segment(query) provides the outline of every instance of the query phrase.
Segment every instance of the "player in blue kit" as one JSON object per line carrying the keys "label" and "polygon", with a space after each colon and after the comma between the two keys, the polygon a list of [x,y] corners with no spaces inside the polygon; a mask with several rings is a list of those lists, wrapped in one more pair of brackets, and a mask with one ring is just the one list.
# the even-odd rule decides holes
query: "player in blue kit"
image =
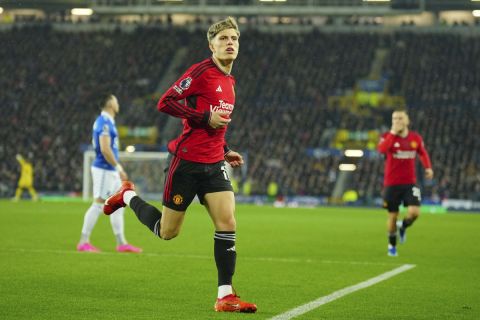
{"label": "player in blue kit", "polygon": [[[94,201],[85,214],[80,241],[77,247],[77,251],[92,252],[99,252],[100,250],[91,244],[89,238],[99,216],[102,212],[103,204],[107,198],[115,192],[121,186],[121,180],[126,180],[128,177],[119,162],[119,143],[117,130],[115,126],[115,116],[119,111],[119,104],[117,98],[111,94],[104,94],[99,97],[99,101],[102,111],[95,121],[93,128],[92,142],[95,150],[96,156],[91,168],[93,183],[93,191]],[[117,243],[116,251],[121,252],[127,252],[138,253],[142,250],[127,243],[124,233],[124,209],[123,207],[110,216],[110,220]]]}

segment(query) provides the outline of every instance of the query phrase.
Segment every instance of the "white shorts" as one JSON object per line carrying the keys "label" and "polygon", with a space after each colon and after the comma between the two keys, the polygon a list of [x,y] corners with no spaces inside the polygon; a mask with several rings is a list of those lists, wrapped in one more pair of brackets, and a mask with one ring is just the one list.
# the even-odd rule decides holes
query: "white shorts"
{"label": "white shorts", "polygon": [[121,179],[118,171],[114,171],[102,169],[95,167],[91,167],[92,176],[93,184],[93,196],[96,200],[96,198],[100,198],[105,200],[119,189],[121,185]]}

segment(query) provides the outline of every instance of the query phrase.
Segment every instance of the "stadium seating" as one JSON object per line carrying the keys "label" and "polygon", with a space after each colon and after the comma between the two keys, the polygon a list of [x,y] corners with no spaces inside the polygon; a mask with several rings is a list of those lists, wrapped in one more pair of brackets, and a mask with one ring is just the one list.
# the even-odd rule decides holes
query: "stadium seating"
{"label": "stadium seating", "polygon": [[[252,180],[252,193],[264,194],[269,181],[277,181],[282,194],[329,196],[335,183],[340,158],[333,155],[318,159],[306,155],[306,148],[329,147],[331,142],[325,132],[339,128],[354,130],[389,130],[391,110],[381,108],[369,116],[327,106],[327,97],[352,89],[357,80],[367,75],[376,49],[381,46],[390,50],[383,70],[389,79],[389,92],[406,96],[413,128],[422,134],[433,161],[436,177],[433,183],[424,185],[429,197],[480,198],[480,106],[480,76],[472,70],[480,70],[478,37],[459,34],[414,33],[410,31],[399,31],[391,34],[375,33],[324,33],[317,30],[304,33],[264,33],[246,28],[242,31],[240,56],[232,69],[237,81],[237,100],[228,140],[230,147],[248,154],[248,175]],[[156,112],[154,95],[159,81],[171,58],[179,47],[186,46],[189,56],[178,69],[178,75],[191,64],[209,56],[205,32],[169,27],[139,27],[133,32],[121,31],[62,32],[39,26],[32,28],[18,28],[0,32],[0,60],[8,62],[0,64],[0,119],[1,131],[0,196],[12,196],[17,177],[16,153],[33,154],[36,171],[36,188],[45,191],[77,191],[81,189],[82,144],[89,143],[92,123],[98,112],[89,97],[97,87],[111,88],[118,96],[122,107],[117,123],[128,125],[164,125],[167,117]],[[360,198],[366,202],[380,195],[382,187],[383,158],[362,158],[349,187],[358,190]]]}

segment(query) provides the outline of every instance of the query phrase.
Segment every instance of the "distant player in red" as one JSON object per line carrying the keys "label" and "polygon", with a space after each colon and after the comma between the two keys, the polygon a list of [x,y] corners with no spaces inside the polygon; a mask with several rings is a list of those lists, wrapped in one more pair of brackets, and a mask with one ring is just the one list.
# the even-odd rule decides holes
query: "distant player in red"
{"label": "distant player in red", "polygon": [[[388,255],[393,256],[397,256],[396,244],[397,240],[397,227],[401,244],[406,241],[406,228],[412,225],[414,221],[418,218],[420,211],[421,194],[419,189],[416,184],[415,162],[418,153],[421,162],[425,169],[425,175],[427,179],[433,179],[433,172],[431,162],[422,138],[419,134],[408,129],[409,123],[409,118],[407,112],[402,110],[393,111],[392,118],[392,126],[390,131],[383,134],[378,146],[378,151],[386,156],[385,172],[384,177],[384,206],[388,209],[389,215],[387,225],[389,242],[388,249]],[[397,222],[399,211],[399,207],[402,202],[409,209],[406,218],[401,222]]]}
{"label": "distant player in red", "polygon": [[214,308],[220,312],[254,312],[258,309],[255,304],[241,301],[232,288],[232,280],[236,263],[236,255],[235,242],[236,238],[235,203],[233,189],[226,170],[225,161],[235,168],[243,164],[243,159],[240,154],[229,149],[225,141],[225,135],[235,104],[235,80],[231,73],[234,61],[238,55],[240,34],[236,21],[230,17],[212,25],[206,33],[212,57],[190,67],[161,98],[158,104],[158,111],[183,119],[183,133],[167,145],[171,158],[165,181],[162,212],[138,197],[131,182],[124,182],[119,191],[105,202],[104,213],[110,214],[119,208],[129,204],[140,221],[159,237],[166,240],[176,237],[180,231],[188,207],[196,195],[206,208],[215,227],[214,242],[214,255],[218,273],[218,295]]}

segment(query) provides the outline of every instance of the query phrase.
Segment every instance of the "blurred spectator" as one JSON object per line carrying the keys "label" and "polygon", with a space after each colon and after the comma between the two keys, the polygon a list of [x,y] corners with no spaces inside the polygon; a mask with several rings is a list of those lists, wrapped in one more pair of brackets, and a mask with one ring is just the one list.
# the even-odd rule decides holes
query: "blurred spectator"
{"label": "blurred spectator", "polygon": [[[227,142],[236,150],[248,153],[249,188],[252,194],[265,193],[269,181],[276,181],[283,195],[300,194],[330,196],[336,181],[336,173],[340,159],[334,155],[319,159],[306,155],[306,148],[329,147],[336,129],[346,129],[354,131],[373,130],[383,131],[391,113],[380,106],[375,112],[360,114],[327,103],[328,97],[354,88],[356,81],[368,75],[377,47],[387,48],[389,52],[383,71],[389,76],[389,89],[391,93],[405,96],[413,122],[410,128],[421,131],[431,154],[437,179],[436,185],[429,186],[429,192],[440,197],[461,198],[478,197],[480,186],[480,123],[480,75],[473,70],[480,70],[480,40],[474,35],[398,32],[389,34],[379,33],[323,33],[316,30],[300,33],[269,33],[245,28],[241,36],[241,47],[238,63],[241,67],[232,71],[237,81],[237,99]],[[36,153],[36,186],[43,191],[79,191],[81,187],[82,150],[79,145],[91,142],[90,132],[85,129],[98,113],[90,100],[91,92],[100,85],[118,93],[122,111],[118,119],[119,125],[144,126],[155,125],[162,129],[168,119],[156,111],[155,91],[165,71],[179,48],[187,48],[188,56],[178,67],[177,74],[196,61],[210,55],[204,41],[204,29],[193,30],[152,23],[148,26],[139,27],[133,32],[122,31],[68,32],[54,31],[50,27],[18,28],[0,32],[0,80],[0,119],[2,144],[0,148],[0,195],[11,197],[18,174],[14,159],[19,147]],[[381,158],[361,158],[350,187],[358,191],[360,199],[368,201],[380,195],[383,163]]]}

